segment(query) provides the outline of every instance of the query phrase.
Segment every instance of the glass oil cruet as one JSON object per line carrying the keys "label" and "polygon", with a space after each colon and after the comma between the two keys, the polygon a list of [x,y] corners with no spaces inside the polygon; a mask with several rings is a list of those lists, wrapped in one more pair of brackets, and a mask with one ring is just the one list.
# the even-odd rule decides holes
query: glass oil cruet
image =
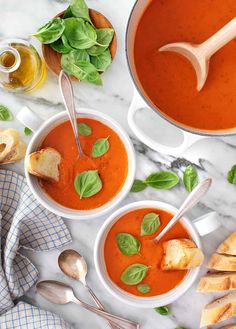
{"label": "glass oil cruet", "polygon": [[46,75],[46,67],[44,62],[41,58],[36,50],[28,41],[20,39],[8,39],[0,41],[0,87],[6,90],[14,92],[30,92],[35,90],[41,86],[45,79]]}

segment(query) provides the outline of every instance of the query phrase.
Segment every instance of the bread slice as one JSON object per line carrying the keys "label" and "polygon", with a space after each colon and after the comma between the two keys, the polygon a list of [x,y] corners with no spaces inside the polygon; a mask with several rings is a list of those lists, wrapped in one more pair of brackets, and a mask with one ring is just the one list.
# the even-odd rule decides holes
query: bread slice
{"label": "bread slice", "polygon": [[216,324],[217,323],[228,319],[236,315],[236,291],[234,291],[206,305],[203,310],[201,318],[200,327],[204,327],[210,325]]}
{"label": "bread slice", "polygon": [[4,159],[2,163],[2,164],[6,164],[15,162],[24,158],[25,157],[26,149],[26,144],[21,141],[19,141],[19,142],[7,155]]}
{"label": "bread slice", "polygon": [[231,325],[227,325],[220,328],[218,329],[236,329],[236,324],[229,324]]}
{"label": "bread slice", "polygon": [[34,152],[29,155],[26,160],[26,165],[28,172],[32,174],[41,178],[42,179],[57,182],[59,181],[59,166],[61,162],[61,155],[56,149],[49,147],[46,148],[42,149],[39,151]]}
{"label": "bread slice", "polygon": [[236,257],[236,231],[234,231],[228,238],[221,243],[217,250],[218,253],[223,254],[235,255]]}
{"label": "bread slice", "polygon": [[219,271],[236,271],[236,258],[235,256],[227,255],[223,255],[215,253],[214,253],[210,259],[207,265],[207,268]]}
{"label": "bread slice", "polygon": [[197,291],[203,293],[220,291],[236,289],[236,272],[208,272],[210,273],[206,273],[206,275],[201,278],[199,283],[198,286]]}
{"label": "bread slice", "polygon": [[204,257],[203,253],[201,249],[197,248],[195,243],[191,240],[187,239],[173,239],[163,243],[164,255],[162,259],[161,266],[161,270],[184,270],[200,266],[204,262]]}
{"label": "bread slice", "polygon": [[14,129],[8,129],[0,131],[0,163],[3,163],[5,159],[8,155],[20,141],[20,135],[18,131]]}

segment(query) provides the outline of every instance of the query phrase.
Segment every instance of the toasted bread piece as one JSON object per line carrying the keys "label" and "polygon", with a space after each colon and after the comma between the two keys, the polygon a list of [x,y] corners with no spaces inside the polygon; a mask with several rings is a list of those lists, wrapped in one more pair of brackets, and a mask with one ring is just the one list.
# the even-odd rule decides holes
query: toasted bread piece
{"label": "toasted bread piece", "polygon": [[219,271],[236,271],[236,258],[235,256],[216,254],[218,253],[214,253],[210,259],[207,265],[207,268]]}
{"label": "toasted bread piece", "polygon": [[229,324],[231,325],[227,325],[220,328],[221,329],[236,329],[236,324]]}
{"label": "toasted bread piece", "polygon": [[198,285],[197,291],[203,293],[220,291],[236,289],[236,272],[210,272],[205,274],[200,280],[199,284]]}
{"label": "toasted bread piece", "polygon": [[58,182],[59,180],[59,166],[61,162],[61,156],[59,152],[53,148],[49,147],[48,147],[39,151],[31,153],[27,158],[26,160],[26,164],[28,172],[45,180],[53,181]]}
{"label": "toasted bread piece", "polygon": [[2,163],[2,164],[6,164],[15,162],[24,158],[25,157],[26,149],[26,144],[21,141],[19,141],[19,142],[7,155],[4,159]]}
{"label": "toasted bread piece", "polygon": [[236,257],[236,231],[234,231],[228,238],[221,243],[217,250],[217,253],[224,254],[235,255]]}
{"label": "toasted bread piece", "polygon": [[236,291],[234,291],[206,305],[203,310],[201,318],[200,327],[204,327],[210,325],[216,324],[217,323],[228,319],[236,315]]}
{"label": "toasted bread piece", "polygon": [[195,244],[192,240],[186,239],[173,239],[163,243],[164,255],[162,259],[161,266],[161,270],[184,270],[200,266],[204,260],[204,256],[201,249],[197,248]]}
{"label": "toasted bread piece", "polygon": [[0,163],[3,163],[5,159],[8,155],[20,141],[20,136],[18,131],[14,129],[8,129],[0,131]]}

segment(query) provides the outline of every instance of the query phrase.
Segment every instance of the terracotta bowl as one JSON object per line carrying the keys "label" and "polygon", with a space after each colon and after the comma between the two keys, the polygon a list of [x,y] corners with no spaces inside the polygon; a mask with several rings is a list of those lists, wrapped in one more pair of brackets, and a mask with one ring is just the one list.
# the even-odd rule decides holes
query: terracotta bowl
{"label": "terracotta bowl", "polygon": [[[55,74],[59,75],[59,74],[61,70],[61,54],[53,50],[50,46],[51,45],[43,44],[42,46],[42,50],[45,61],[47,65]],[[108,19],[103,15],[97,11],[93,9],[89,9],[89,13],[91,20],[96,28],[112,28],[114,29],[112,25]],[[117,38],[115,32],[114,35],[112,42],[111,42],[109,47],[111,54],[112,59],[114,59],[116,53],[117,45]],[[63,17],[64,13],[64,11],[60,13],[55,17]],[[74,76],[72,79],[77,80]]]}

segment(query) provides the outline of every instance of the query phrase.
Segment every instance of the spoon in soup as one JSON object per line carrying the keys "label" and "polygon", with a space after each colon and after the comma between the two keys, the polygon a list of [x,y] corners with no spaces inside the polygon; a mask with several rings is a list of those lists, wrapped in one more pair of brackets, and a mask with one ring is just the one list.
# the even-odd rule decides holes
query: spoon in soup
{"label": "spoon in soup", "polygon": [[[67,249],[67,250],[62,251],[58,258],[58,264],[62,272],[69,277],[76,280],[80,281],[87,289],[93,299],[95,303],[100,309],[104,310],[104,308],[102,304],[92,290],[88,285],[86,281],[86,277],[88,269],[87,264],[83,256],[81,255],[76,251],[71,249]],[[109,323],[111,328],[117,328],[117,326],[114,326],[110,321]]]}
{"label": "spoon in soup", "polygon": [[194,68],[196,73],[197,79],[197,90],[200,91],[203,87],[207,79],[209,68],[210,59],[215,53],[229,42],[236,37],[236,17],[233,19],[217,32],[207,40],[200,44],[194,44],[186,42],[182,42],[172,43],[166,45],[160,48],[159,51],[168,51],[175,52],[185,57],[190,61]]}
{"label": "spoon in soup", "polygon": [[59,304],[63,305],[67,304],[71,302],[75,303],[107,320],[111,322],[119,328],[122,329],[139,329],[140,325],[134,322],[117,316],[96,308],[88,304],[83,302],[79,299],[75,297],[72,287],[63,283],[57,281],[51,280],[42,281],[37,283],[36,288],[39,294],[51,302],[55,304]]}
{"label": "spoon in soup", "polygon": [[160,240],[173,226],[179,219],[181,219],[184,214],[189,210],[195,206],[206,193],[210,187],[212,183],[212,179],[209,178],[199,183],[191,193],[190,193],[181,206],[174,216],[164,229],[159,233],[159,235],[154,238],[156,242]]}

